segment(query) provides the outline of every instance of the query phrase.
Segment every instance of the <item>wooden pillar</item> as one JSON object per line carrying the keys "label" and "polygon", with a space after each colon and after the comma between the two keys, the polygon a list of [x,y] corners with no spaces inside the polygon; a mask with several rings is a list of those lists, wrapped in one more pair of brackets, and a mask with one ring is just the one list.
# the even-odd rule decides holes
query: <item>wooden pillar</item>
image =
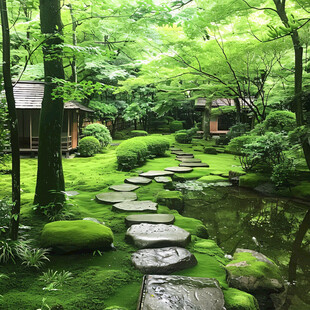
{"label": "wooden pillar", "polygon": [[202,126],[203,134],[203,138],[204,140],[208,140],[210,137],[210,107],[211,103],[206,103],[205,109],[204,109],[203,113]]}

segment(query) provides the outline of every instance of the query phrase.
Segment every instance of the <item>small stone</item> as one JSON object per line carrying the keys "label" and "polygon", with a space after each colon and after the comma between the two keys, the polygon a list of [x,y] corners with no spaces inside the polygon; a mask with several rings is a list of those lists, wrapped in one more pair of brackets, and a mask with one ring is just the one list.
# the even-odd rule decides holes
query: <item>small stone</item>
{"label": "small stone", "polygon": [[172,181],[171,177],[156,177],[154,178],[157,183],[168,183],[172,182]]}
{"label": "small stone", "polygon": [[119,203],[113,205],[112,210],[117,211],[137,212],[144,211],[151,211],[156,212],[157,210],[157,203],[155,203],[151,201],[128,201]]}
{"label": "small stone", "polygon": [[189,244],[191,240],[191,236],[188,232],[183,229],[173,225],[158,224],[154,225],[155,224],[141,223],[143,224],[133,225],[127,230],[125,237],[128,242],[132,243],[139,248],[155,248],[171,246],[176,246],[185,247]]}
{"label": "small stone", "polygon": [[119,192],[130,192],[135,190],[139,188],[140,187],[135,185],[129,184],[122,184],[120,185],[114,185],[109,187],[109,189]]}
{"label": "small stone", "polygon": [[136,193],[128,192],[105,192],[107,193],[103,193],[96,195],[96,198],[99,202],[104,203],[116,203],[126,201],[132,201],[137,200],[137,196]]}
{"label": "small stone", "polygon": [[132,254],[131,259],[134,266],[136,268],[145,274],[169,274],[173,272],[181,270],[195,266],[197,263],[195,256],[187,250],[183,248],[177,247],[164,247],[166,248],[150,249],[143,249],[136,252]]}
{"label": "small stone", "polygon": [[80,194],[78,193],[80,192],[74,191],[64,191],[63,193],[69,197],[75,196]]}
{"label": "small stone", "polygon": [[151,183],[152,181],[151,179],[143,177],[133,177],[125,179],[125,182],[128,183],[143,185],[145,185]]}
{"label": "small stone", "polygon": [[198,167],[209,167],[209,165],[205,163],[182,163],[178,165],[181,167],[193,167],[191,168]]}
{"label": "small stone", "polygon": [[188,173],[193,171],[193,169],[189,167],[169,167],[164,169],[167,171],[169,171],[177,173]]}
{"label": "small stone", "polygon": [[125,218],[126,225],[129,226],[136,224],[146,223],[153,224],[173,224],[173,223],[175,219],[174,215],[170,214],[144,214],[138,215],[140,214],[136,215],[130,215]]}
{"label": "small stone", "polygon": [[170,176],[174,175],[174,173],[169,171],[150,171],[143,173],[139,174],[140,177],[155,178],[155,177],[164,176]]}

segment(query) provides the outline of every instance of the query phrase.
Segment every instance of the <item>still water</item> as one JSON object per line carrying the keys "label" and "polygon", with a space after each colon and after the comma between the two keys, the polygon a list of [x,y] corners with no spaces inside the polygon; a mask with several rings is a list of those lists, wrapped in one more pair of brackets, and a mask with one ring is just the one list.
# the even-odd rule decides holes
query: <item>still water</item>
{"label": "still water", "polygon": [[182,215],[199,219],[207,226],[211,238],[228,254],[233,255],[236,248],[245,248],[258,251],[274,260],[282,270],[284,278],[294,284],[289,286],[286,309],[294,309],[303,310],[310,309],[310,235],[309,231],[310,221],[310,209],[308,205],[286,199],[273,197],[267,197],[256,192],[237,187],[233,187],[226,183],[208,186],[196,181],[187,181],[189,182],[176,184],[177,189],[182,190],[185,195],[185,208]]}

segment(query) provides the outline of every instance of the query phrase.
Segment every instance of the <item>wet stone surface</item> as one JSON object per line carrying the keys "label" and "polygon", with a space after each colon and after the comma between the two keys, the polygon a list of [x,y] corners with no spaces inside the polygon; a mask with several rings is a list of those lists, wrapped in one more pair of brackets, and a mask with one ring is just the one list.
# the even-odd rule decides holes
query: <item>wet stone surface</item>
{"label": "wet stone surface", "polygon": [[130,184],[123,184],[119,185],[114,185],[109,187],[109,189],[120,192],[130,192],[135,190],[139,188],[139,186]]}
{"label": "wet stone surface", "polygon": [[174,173],[170,171],[157,171],[153,170],[155,171],[150,171],[143,173],[142,173],[138,176],[142,177],[153,178],[163,176],[172,176]]}
{"label": "wet stone surface", "polygon": [[167,171],[169,171],[177,173],[188,173],[192,171],[193,169],[189,167],[169,167],[164,169]]}
{"label": "wet stone surface", "polygon": [[127,211],[132,212],[149,211],[156,212],[157,210],[157,203],[155,203],[151,201],[128,201],[119,203],[113,205],[112,209],[115,211]]}
{"label": "wet stone surface", "polygon": [[173,224],[173,223],[175,219],[174,215],[170,214],[144,214],[138,215],[140,214],[136,215],[130,215],[125,218],[126,225],[129,226],[136,224],[146,223],[153,224]]}
{"label": "wet stone surface", "polygon": [[181,270],[195,266],[197,263],[195,256],[187,250],[183,248],[177,247],[164,247],[166,248],[150,249],[143,249],[133,253],[131,259],[134,266],[143,273],[148,274],[169,274],[176,271]]}
{"label": "wet stone surface", "polygon": [[157,183],[168,183],[172,182],[172,181],[171,177],[156,177],[154,178]]}
{"label": "wet stone surface", "polygon": [[145,283],[141,303],[141,310],[188,310],[224,310],[224,297],[217,281],[218,280],[205,278],[198,278],[179,276],[149,275],[145,277]]}
{"label": "wet stone surface", "polygon": [[102,203],[116,203],[126,201],[132,201],[137,200],[137,196],[135,193],[129,192],[105,192],[107,193],[103,193],[96,195],[97,202],[98,201]]}
{"label": "wet stone surface", "polygon": [[205,163],[191,163],[185,162],[184,164],[184,162],[178,165],[181,167],[193,167],[191,168],[198,167],[209,167],[209,165]]}
{"label": "wet stone surface", "polygon": [[158,225],[144,223],[137,225],[133,225],[127,230],[125,238],[128,242],[132,243],[139,248],[155,248],[171,246],[176,246],[185,247],[190,243],[191,239],[190,233],[189,233],[183,229],[173,225],[157,224]]}
{"label": "wet stone surface", "polygon": [[125,182],[128,183],[141,185],[145,185],[151,183],[152,181],[151,179],[143,177],[133,177],[125,179]]}

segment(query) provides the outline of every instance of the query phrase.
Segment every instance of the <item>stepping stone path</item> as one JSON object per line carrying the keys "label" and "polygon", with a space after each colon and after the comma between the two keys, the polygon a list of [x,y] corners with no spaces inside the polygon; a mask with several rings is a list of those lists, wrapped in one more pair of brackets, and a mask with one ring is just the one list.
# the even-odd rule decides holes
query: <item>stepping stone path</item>
{"label": "stepping stone path", "polygon": [[182,152],[182,149],[173,147],[169,149],[171,150],[169,151],[173,151]]}
{"label": "stepping stone path", "polygon": [[148,178],[142,177],[133,177],[125,179],[125,182],[128,183],[143,185],[146,185],[152,182],[152,180]]}
{"label": "stepping stone path", "polygon": [[120,185],[114,185],[109,187],[109,189],[119,192],[130,192],[135,190],[139,188],[141,186],[138,186],[130,184],[122,184]]}
{"label": "stepping stone path", "polygon": [[181,167],[193,167],[191,168],[196,167],[209,167],[209,165],[205,163],[190,163],[186,162],[188,163],[182,163],[178,165]]}
{"label": "stepping stone path", "polygon": [[64,191],[63,193],[69,197],[75,196],[80,194],[78,193],[80,192],[74,191]]}
{"label": "stepping stone path", "polygon": [[143,224],[133,225],[127,230],[125,238],[128,242],[132,243],[139,248],[155,248],[171,246],[176,246],[185,247],[190,243],[191,239],[190,233],[179,227],[172,225],[158,224],[154,224],[142,223]]}
{"label": "stepping stone path", "polygon": [[131,225],[144,223],[155,224],[173,224],[175,220],[175,219],[174,215],[170,214],[143,214],[139,215],[130,215],[125,218],[125,222],[127,226],[131,226]]}
{"label": "stepping stone path", "polygon": [[157,183],[168,183],[172,182],[172,181],[171,177],[156,177],[154,178]]}
{"label": "stepping stone path", "polygon": [[185,159],[176,158],[176,160],[181,161],[183,163],[201,163],[201,160],[200,159],[190,158],[183,158]]}
{"label": "stepping stone path", "polygon": [[164,169],[167,171],[171,171],[177,173],[188,173],[192,171],[193,171],[193,169],[188,167],[169,167]]}
{"label": "stepping stone path", "polygon": [[177,155],[176,158],[179,159],[183,159],[194,158],[194,155],[186,155],[188,156],[182,155]]}
{"label": "stepping stone path", "polygon": [[176,310],[184,309],[206,310],[204,309],[213,310],[225,310],[224,303],[225,305],[224,297],[217,280],[213,279],[193,277],[177,276],[149,275],[145,277],[139,303],[139,310],[146,310],[150,309],[159,310]]}
{"label": "stepping stone path", "polygon": [[177,247],[164,247],[166,248],[152,249],[145,249],[139,250],[131,255],[131,259],[134,266],[144,274],[169,274],[176,271],[181,270],[195,266],[197,263],[195,256],[187,250],[183,248]]}
{"label": "stepping stone path", "polygon": [[155,177],[166,176],[171,176],[175,174],[173,172],[165,171],[150,171],[143,173],[139,174],[140,177],[155,178]]}
{"label": "stepping stone path", "polygon": [[157,210],[157,206],[158,204],[151,201],[124,201],[126,202],[121,202],[113,205],[112,208],[112,210],[117,211],[137,212],[142,211],[151,211],[156,212]]}
{"label": "stepping stone path", "polygon": [[129,192],[105,192],[107,193],[103,193],[96,195],[96,198],[99,202],[104,203],[116,203],[126,201],[132,201],[137,200],[137,196],[135,193]]}
{"label": "stepping stone path", "polygon": [[194,155],[190,153],[180,152],[171,152],[171,153],[176,155],[179,156],[185,156],[183,157],[190,156],[188,157],[194,156]]}

